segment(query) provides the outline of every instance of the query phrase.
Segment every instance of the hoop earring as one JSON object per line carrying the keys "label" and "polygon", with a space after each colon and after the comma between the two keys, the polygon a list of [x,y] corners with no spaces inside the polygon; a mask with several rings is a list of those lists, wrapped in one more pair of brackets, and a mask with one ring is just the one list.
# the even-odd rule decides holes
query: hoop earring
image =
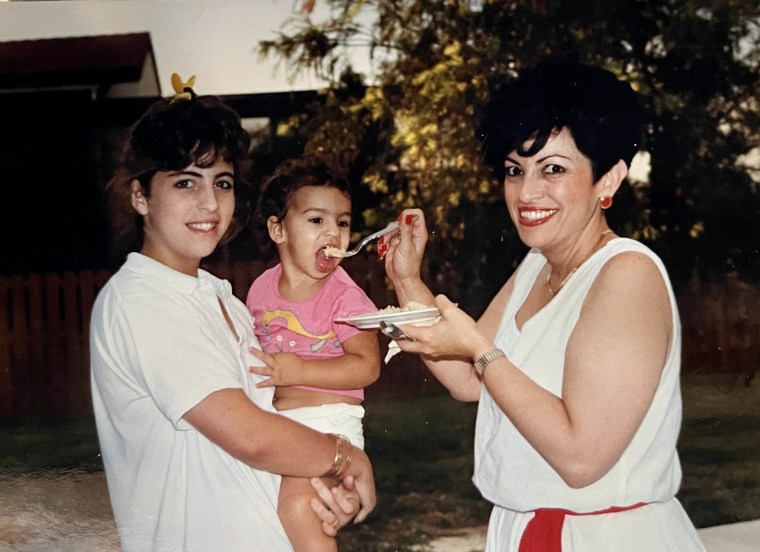
{"label": "hoop earring", "polygon": [[600,198],[600,203],[601,209],[605,210],[612,206],[613,202],[612,197],[610,196],[603,196],[601,197]]}

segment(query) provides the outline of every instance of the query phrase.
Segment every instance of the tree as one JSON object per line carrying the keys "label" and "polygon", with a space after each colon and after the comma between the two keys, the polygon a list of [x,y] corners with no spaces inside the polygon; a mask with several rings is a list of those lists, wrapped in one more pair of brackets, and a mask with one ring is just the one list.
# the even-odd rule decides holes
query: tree
{"label": "tree", "polygon": [[[757,251],[759,195],[747,169],[736,163],[760,141],[758,117],[760,7],[755,0],[636,0],[576,2],[565,0],[322,0],[332,15],[324,21],[296,17],[283,28],[276,39],[260,43],[263,55],[277,55],[295,71],[312,71],[329,81],[325,103],[312,120],[305,150],[341,151],[350,159],[375,203],[368,203],[363,222],[376,228],[405,205],[423,207],[434,231],[428,268],[439,289],[479,308],[523,253],[504,211],[497,177],[482,161],[483,153],[477,130],[489,93],[546,54],[560,54],[609,68],[642,93],[649,116],[645,147],[652,156],[649,182],[633,182],[631,189],[637,201],[635,216],[618,225],[618,231],[646,241],[664,257],[678,284],[698,268],[707,278],[730,262],[753,279],[760,279],[760,256]],[[363,45],[373,54],[374,82],[358,84],[346,51]]]}

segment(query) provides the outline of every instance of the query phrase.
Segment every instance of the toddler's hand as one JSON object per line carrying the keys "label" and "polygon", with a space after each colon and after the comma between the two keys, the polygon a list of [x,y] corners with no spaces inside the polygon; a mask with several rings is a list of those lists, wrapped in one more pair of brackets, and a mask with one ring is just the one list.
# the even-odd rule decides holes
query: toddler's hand
{"label": "toddler's hand", "polygon": [[250,366],[248,371],[269,378],[256,384],[256,388],[263,388],[277,386],[291,386],[301,383],[300,373],[301,375],[302,360],[299,355],[292,353],[276,353],[272,354],[266,353],[252,346],[249,350],[251,354],[266,364],[263,366]]}

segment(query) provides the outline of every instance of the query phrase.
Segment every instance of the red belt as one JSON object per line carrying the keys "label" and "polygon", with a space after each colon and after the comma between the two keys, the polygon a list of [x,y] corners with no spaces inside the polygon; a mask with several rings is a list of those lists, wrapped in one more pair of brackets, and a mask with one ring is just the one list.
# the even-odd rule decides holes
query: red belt
{"label": "red belt", "polygon": [[647,503],[638,503],[631,506],[613,507],[603,510],[584,513],[577,513],[569,510],[548,508],[535,510],[535,515],[528,523],[520,541],[518,552],[562,552],[561,538],[564,521],[566,515],[581,516],[596,515],[614,513],[631,510],[644,506]]}

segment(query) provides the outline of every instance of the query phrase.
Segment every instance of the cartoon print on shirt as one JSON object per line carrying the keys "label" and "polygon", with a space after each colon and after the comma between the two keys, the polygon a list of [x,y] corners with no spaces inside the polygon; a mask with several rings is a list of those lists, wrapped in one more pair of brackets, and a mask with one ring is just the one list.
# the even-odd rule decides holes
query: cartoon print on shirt
{"label": "cartoon print on shirt", "polygon": [[314,353],[322,350],[331,339],[335,339],[334,347],[340,348],[340,344],[333,330],[320,334],[313,333],[304,327],[294,312],[282,309],[265,312],[261,318],[262,328],[262,332],[265,337],[261,342],[262,349],[266,352],[270,352],[272,344],[278,352],[304,352],[298,350],[299,341],[294,340],[290,340],[286,348],[281,335],[277,336],[276,342],[273,342],[270,335],[272,323],[276,321],[284,321],[284,325],[280,322],[280,327],[283,327],[297,335],[307,338],[300,343],[308,345],[309,352]]}

